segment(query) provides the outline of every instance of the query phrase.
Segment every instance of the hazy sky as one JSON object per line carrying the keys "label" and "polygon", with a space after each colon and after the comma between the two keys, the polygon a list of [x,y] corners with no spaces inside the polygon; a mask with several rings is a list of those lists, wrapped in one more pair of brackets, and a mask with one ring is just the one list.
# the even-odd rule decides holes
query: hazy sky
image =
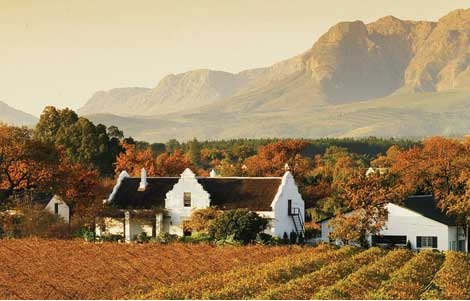
{"label": "hazy sky", "polygon": [[185,72],[191,69],[206,68],[237,72],[243,69],[266,66],[305,51],[331,26],[340,21],[353,20],[373,21],[385,15],[392,15],[404,19],[417,19],[436,20],[453,9],[469,7],[469,1],[457,0],[357,0],[296,1],[254,0],[225,1],[221,0],[155,1],[84,0],[0,0],[0,100],[27,112],[39,115],[45,105],[78,108],[96,91],[128,86],[154,87],[165,74]]}

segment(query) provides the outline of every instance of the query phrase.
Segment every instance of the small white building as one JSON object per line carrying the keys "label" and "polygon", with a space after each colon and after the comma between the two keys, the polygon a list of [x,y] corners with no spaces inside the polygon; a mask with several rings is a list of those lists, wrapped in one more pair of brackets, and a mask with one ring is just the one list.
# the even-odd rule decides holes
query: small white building
{"label": "small white building", "polygon": [[45,210],[46,210],[62,218],[66,223],[70,223],[70,209],[68,205],[60,196],[56,195],[54,195],[45,206]]}
{"label": "small white building", "polygon": [[[378,235],[369,235],[368,240],[370,245],[389,245],[406,246],[408,241],[413,249],[421,249],[428,248],[440,250],[456,250],[466,252],[468,251],[468,241],[465,227],[458,226],[455,219],[448,216],[437,207],[434,197],[429,195],[411,196],[399,204],[389,203],[386,206],[388,213],[388,218],[385,225]],[[321,239],[324,241],[330,241],[329,235],[332,230],[329,224],[331,218],[321,220]]]}
{"label": "small white building", "polygon": [[304,233],[304,203],[297,186],[291,173],[287,170],[283,177],[217,177],[213,171],[210,177],[197,177],[190,169],[186,169],[179,177],[147,177],[143,168],[140,178],[130,177],[125,171],[121,173],[111,194],[106,203],[109,210],[105,210],[96,229],[97,236],[108,235],[122,235],[127,242],[144,232],[148,236],[155,236],[163,232],[183,236],[183,221],[190,218],[192,212],[197,209],[215,207],[224,210],[241,208],[256,212],[260,215],[270,220],[267,232],[273,236],[282,237],[284,233],[288,234],[292,231],[299,233]]}

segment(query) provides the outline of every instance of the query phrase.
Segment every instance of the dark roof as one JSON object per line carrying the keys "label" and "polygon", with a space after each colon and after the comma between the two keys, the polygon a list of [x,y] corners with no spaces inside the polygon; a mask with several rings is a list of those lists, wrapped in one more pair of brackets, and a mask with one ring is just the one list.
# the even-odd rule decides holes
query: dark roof
{"label": "dark roof", "polygon": [[165,207],[165,201],[166,193],[172,189],[174,185],[178,182],[179,178],[175,177],[162,177],[158,178],[147,178],[147,182],[148,184],[145,191],[138,191],[140,182],[140,178],[124,178],[111,203],[115,207],[125,209],[140,209],[163,208]]}
{"label": "dark roof", "polygon": [[431,195],[421,195],[417,196],[411,196],[405,199],[402,204],[397,204],[422,215],[426,217],[446,225],[452,226],[456,225],[456,219],[445,214],[437,205],[435,198]]}
{"label": "dark roof", "polygon": [[211,202],[211,206],[216,206],[222,209],[232,209],[243,208],[254,211],[272,211],[271,204],[276,194],[281,183],[281,178],[216,178],[198,178],[197,180],[210,195]]}
{"label": "dark roof", "polygon": [[[416,195],[414,196],[410,196],[400,203],[395,203],[397,205],[415,212],[423,216],[441,223],[449,226],[453,226],[457,225],[456,219],[454,217],[446,215],[437,205],[435,198],[431,195]],[[329,220],[335,216],[331,216],[316,222],[319,223]],[[343,213],[347,213],[353,210],[349,210]]]}
{"label": "dark roof", "polygon": [[[271,204],[276,194],[281,183],[281,178],[228,178],[217,177],[213,178],[196,178],[197,180],[210,195],[211,206],[216,206],[222,209],[230,209],[243,208],[254,211],[272,211]],[[178,177],[156,177],[154,178],[147,178],[148,185],[145,191],[138,191],[140,182],[140,178],[124,178],[120,186],[111,202],[112,206],[121,209],[138,209],[165,208],[165,203],[166,193],[171,190],[180,178]]]}

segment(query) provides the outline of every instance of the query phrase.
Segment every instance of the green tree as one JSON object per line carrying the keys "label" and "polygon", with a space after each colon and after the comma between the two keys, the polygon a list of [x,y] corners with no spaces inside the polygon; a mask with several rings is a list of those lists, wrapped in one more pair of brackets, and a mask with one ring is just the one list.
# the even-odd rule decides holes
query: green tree
{"label": "green tree", "polygon": [[268,220],[260,216],[256,213],[243,209],[237,209],[225,211],[211,223],[209,230],[209,234],[217,240],[227,240],[230,236],[235,240],[246,244],[255,240],[258,233],[262,233],[266,228]]}

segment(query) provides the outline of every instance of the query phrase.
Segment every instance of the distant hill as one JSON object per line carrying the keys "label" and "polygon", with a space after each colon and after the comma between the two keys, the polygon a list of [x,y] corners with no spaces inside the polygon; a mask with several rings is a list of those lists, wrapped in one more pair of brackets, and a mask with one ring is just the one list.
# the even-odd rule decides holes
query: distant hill
{"label": "distant hill", "polygon": [[1,101],[0,102],[0,122],[12,125],[28,125],[26,126],[35,125],[38,120],[39,119],[32,115],[16,109],[12,107]]}
{"label": "distant hill", "polygon": [[390,15],[368,24],[358,21],[337,23],[315,42],[312,48],[299,55],[268,67],[243,71],[235,74],[220,71],[198,70],[165,77],[155,88],[123,88],[95,94],[79,112],[96,121],[116,124],[135,137],[152,141],[170,138],[189,139],[193,137],[209,138],[260,137],[284,136],[301,137],[338,136],[416,136],[462,134],[470,132],[468,123],[470,100],[470,9],[453,11],[436,22],[400,20]]}

